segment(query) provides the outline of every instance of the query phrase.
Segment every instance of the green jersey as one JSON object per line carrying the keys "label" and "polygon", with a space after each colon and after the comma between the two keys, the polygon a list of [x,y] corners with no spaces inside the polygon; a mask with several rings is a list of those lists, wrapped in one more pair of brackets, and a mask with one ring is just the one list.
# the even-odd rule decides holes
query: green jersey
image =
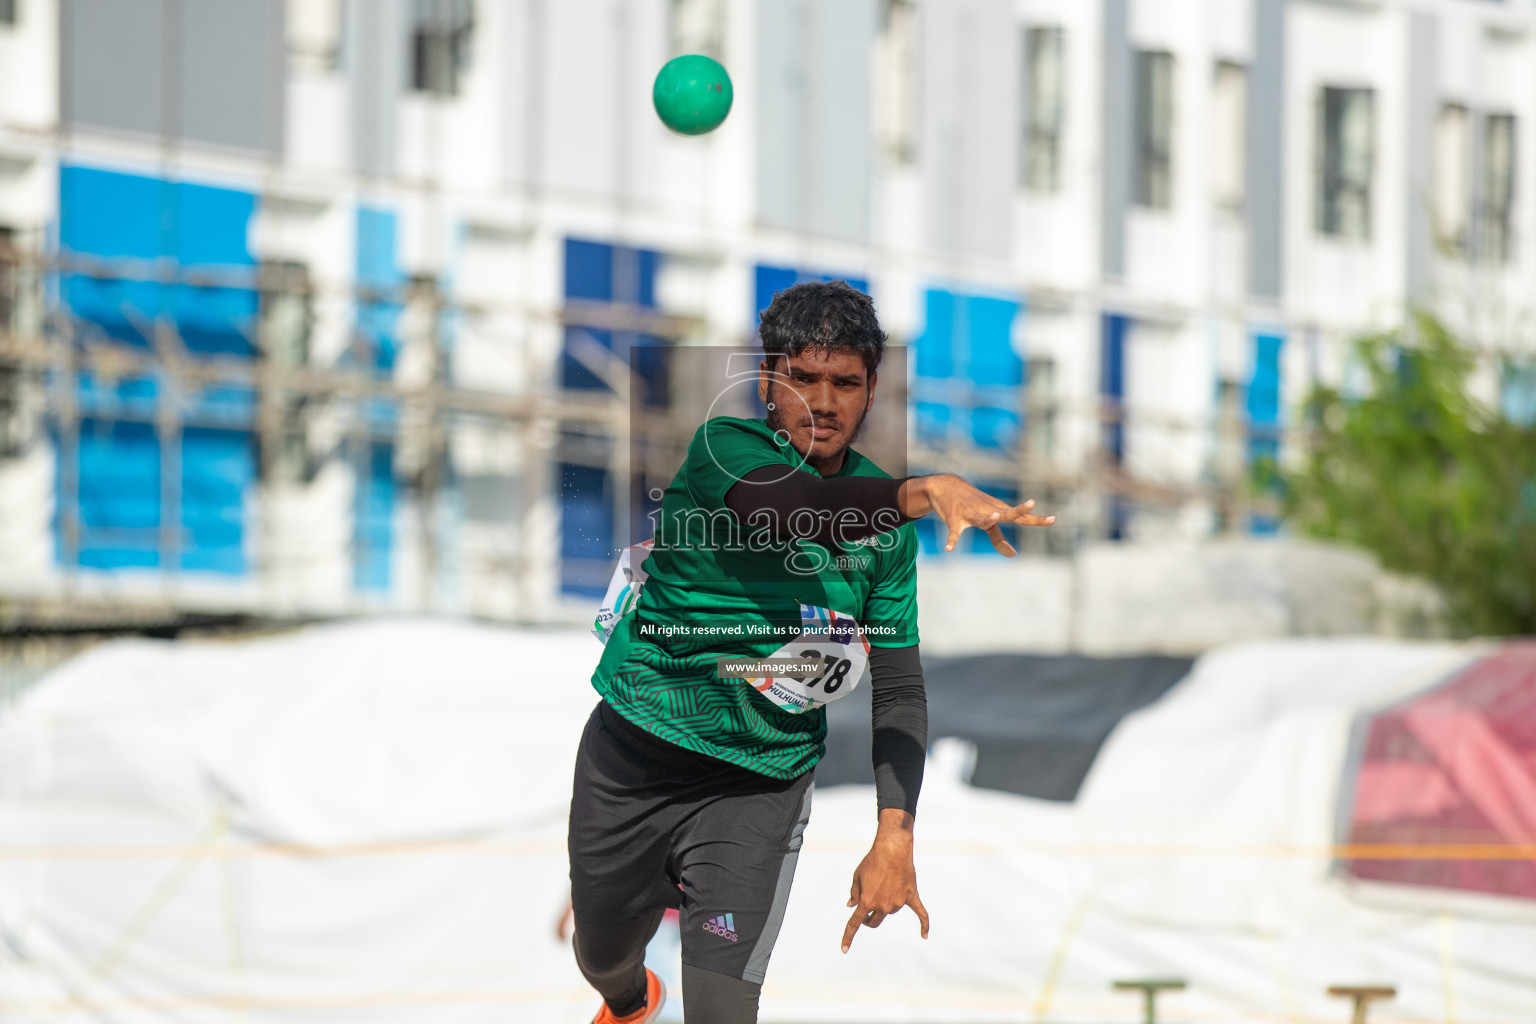
{"label": "green jersey", "polygon": [[[792,779],[811,769],[824,753],[825,711],[820,706],[798,712],[779,706],[743,680],[719,677],[716,664],[721,657],[760,658],[780,647],[800,629],[803,605],[857,619],[870,646],[901,647],[918,644],[915,559],[918,544],[911,522],[834,551],[812,541],[775,541],[752,523],[741,523],[725,504],[726,492],[749,472],[767,466],[820,475],[762,421],[717,416],[695,433],[682,467],[664,493],[638,605],[616,624],[592,681],[607,703],[629,721],[672,743],[780,779]],[[887,473],[850,448],[838,475],[889,478]]]}

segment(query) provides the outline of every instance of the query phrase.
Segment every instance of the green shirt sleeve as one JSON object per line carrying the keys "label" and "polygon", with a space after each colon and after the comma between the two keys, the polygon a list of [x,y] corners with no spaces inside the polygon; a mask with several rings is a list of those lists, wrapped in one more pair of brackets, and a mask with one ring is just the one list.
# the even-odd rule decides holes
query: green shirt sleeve
{"label": "green shirt sleeve", "polygon": [[724,509],[726,493],[746,474],[759,467],[789,465],[788,459],[761,425],[728,417],[717,417],[706,422],[697,432],[688,450],[686,466],[690,496],[697,507],[705,510]]}
{"label": "green shirt sleeve", "polygon": [[917,645],[919,641],[916,587],[916,557],[918,545],[915,530],[909,522],[896,530],[899,540],[891,550],[883,552],[880,561],[880,572],[866,601],[861,623],[866,629],[866,637],[872,647],[904,647]]}

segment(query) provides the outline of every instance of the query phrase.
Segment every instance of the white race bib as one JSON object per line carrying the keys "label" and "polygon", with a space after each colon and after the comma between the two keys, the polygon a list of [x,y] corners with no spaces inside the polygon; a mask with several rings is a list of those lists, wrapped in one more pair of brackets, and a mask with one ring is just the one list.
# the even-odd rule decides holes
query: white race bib
{"label": "white race bib", "polygon": [[869,645],[857,621],[851,616],[828,609],[801,604],[801,634],[766,657],[773,659],[821,660],[824,666],[818,675],[804,679],[789,677],[747,677],[746,682],[780,707],[795,713],[801,713],[842,698],[869,678]]}
{"label": "white race bib", "polygon": [[598,610],[592,632],[605,645],[619,621],[635,608],[648,575],[643,565],[651,552],[652,540],[622,549],[602,604]]}

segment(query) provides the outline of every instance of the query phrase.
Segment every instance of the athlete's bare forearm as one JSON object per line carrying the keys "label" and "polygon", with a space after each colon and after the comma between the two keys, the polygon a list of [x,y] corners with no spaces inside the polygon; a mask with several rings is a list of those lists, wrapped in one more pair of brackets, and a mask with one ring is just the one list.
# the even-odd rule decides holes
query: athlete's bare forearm
{"label": "athlete's bare forearm", "polygon": [[897,498],[898,508],[905,517],[912,519],[918,519],[930,513],[933,509],[930,497],[930,482],[934,477],[911,477],[901,482],[898,489]]}
{"label": "athlete's bare forearm", "polygon": [[894,843],[911,850],[914,840],[915,816],[910,812],[900,808],[883,808],[879,813],[875,843]]}

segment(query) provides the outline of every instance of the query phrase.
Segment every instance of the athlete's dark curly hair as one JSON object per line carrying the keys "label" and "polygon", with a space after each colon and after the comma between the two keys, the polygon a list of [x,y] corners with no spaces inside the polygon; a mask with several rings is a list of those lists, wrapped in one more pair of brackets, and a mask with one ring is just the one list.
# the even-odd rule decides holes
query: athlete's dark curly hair
{"label": "athlete's dark curly hair", "polygon": [[795,356],[808,349],[824,351],[851,350],[860,354],[868,374],[873,374],[881,361],[887,337],[881,328],[871,298],[841,279],[828,282],[808,282],[797,284],[777,293],[770,304],[760,315],[759,332],[765,356]]}

